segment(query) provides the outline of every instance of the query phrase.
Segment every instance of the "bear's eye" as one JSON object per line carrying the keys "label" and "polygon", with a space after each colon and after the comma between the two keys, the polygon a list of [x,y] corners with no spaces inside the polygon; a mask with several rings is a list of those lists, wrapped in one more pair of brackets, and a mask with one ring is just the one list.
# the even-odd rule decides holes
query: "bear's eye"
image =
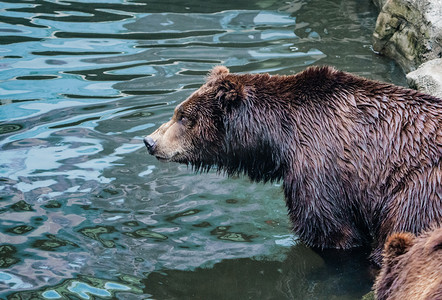
{"label": "bear's eye", "polygon": [[185,116],[183,115],[185,114],[180,114],[177,119],[178,119],[178,122],[182,123],[184,125],[188,122],[188,118]]}

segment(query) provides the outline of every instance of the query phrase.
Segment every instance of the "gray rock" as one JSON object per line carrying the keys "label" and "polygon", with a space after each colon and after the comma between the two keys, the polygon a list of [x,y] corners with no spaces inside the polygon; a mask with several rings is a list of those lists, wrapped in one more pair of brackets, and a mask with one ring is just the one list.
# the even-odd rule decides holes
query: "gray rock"
{"label": "gray rock", "polygon": [[395,59],[407,73],[414,70],[422,63],[429,60],[442,57],[442,0],[373,0],[375,4],[382,7],[381,11],[378,17],[374,34],[373,46],[375,51]]}
{"label": "gray rock", "polygon": [[433,95],[442,99],[442,59],[434,59],[423,64],[415,71],[411,72],[406,75],[409,86],[416,89],[420,90],[428,94]]}

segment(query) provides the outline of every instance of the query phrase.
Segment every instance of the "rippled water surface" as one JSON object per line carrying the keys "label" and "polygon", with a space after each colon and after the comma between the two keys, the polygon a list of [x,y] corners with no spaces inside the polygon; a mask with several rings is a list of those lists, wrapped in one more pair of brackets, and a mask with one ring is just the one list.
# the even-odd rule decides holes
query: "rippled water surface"
{"label": "rippled water surface", "polygon": [[146,154],[141,138],[170,118],[174,107],[203,82],[206,72],[215,65],[225,64],[234,72],[263,72],[293,74],[313,64],[329,64],[370,78],[404,84],[404,76],[392,61],[378,56],[371,50],[371,36],[377,12],[370,1],[334,0],[276,1],[272,0],[250,1],[237,0],[211,1],[87,0],[81,1],[59,0],[16,1],[0,0],[0,298],[23,299],[250,299],[358,299],[371,290],[365,251],[321,255],[302,245],[291,232],[279,184],[254,184],[243,178],[228,179],[216,173],[195,174],[184,165],[161,163]]}

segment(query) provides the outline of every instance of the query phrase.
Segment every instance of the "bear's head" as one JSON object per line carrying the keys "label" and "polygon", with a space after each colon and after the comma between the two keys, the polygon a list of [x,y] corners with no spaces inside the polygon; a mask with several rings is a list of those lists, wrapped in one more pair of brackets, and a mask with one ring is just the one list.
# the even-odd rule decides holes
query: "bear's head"
{"label": "bear's head", "polygon": [[417,237],[410,233],[397,233],[390,236],[385,244],[383,255],[384,256],[381,270],[376,280],[374,287],[376,298],[377,300],[398,299],[442,299],[442,228],[438,228],[431,231],[425,232]]}
{"label": "bear's head", "polygon": [[226,171],[230,175],[241,173],[247,173],[252,180],[263,180],[275,179],[275,171],[281,164],[274,160],[276,152],[270,149],[270,145],[276,144],[269,141],[270,135],[267,130],[274,122],[268,120],[269,114],[264,115],[260,106],[264,102],[256,101],[255,92],[257,77],[267,79],[270,75],[244,75],[232,74],[225,66],[216,66],[209,74],[205,83],[201,87],[175,108],[174,114],[170,121],[162,125],[150,135],[145,137],[144,142],[150,154],[162,161],[168,161],[189,164],[197,170],[207,170],[214,166],[218,166],[220,170]]}

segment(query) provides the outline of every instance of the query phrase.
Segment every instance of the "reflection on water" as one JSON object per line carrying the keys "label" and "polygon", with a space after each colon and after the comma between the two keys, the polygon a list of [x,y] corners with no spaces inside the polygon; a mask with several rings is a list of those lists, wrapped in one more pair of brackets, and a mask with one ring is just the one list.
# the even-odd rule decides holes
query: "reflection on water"
{"label": "reflection on water", "polygon": [[[118,297],[124,298],[127,297],[132,298],[132,295],[142,295],[141,285],[138,278],[127,276],[122,276],[118,278],[118,282],[99,279],[94,277],[79,275],[77,279],[68,279],[57,285],[42,289],[39,291],[29,291],[15,294],[7,298],[10,299],[92,299],[102,299]],[[6,282],[13,284],[13,287],[20,288],[28,288],[31,286],[23,286],[23,283],[16,277],[14,277],[6,273],[0,272],[0,280],[2,279]]]}
{"label": "reflection on water", "polygon": [[325,260],[300,244],[291,232],[279,184],[254,184],[243,178],[228,179],[216,173],[194,174],[183,165],[161,163],[146,154],[141,138],[170,118],[174,107],[203,82],[207,71],[217,64],[228,65],[233,72],[266,72],[284,74],[295,73],[312,64],[327,64],[371,78],[403,84],[405,78],[394,63],[373,53],[370,44],[376,13],[369,1],[311,0],[282,3],[276,0],[246,1],[178,1],[154,2],[142,0],[84,1],[59,1],[39,0],[24,2],[0,0],[0,296],[12,299],[111,298],[143,299],[151,295],[155,298],[284,298],[356,298],[370,291],[371,280],[366,274],[365,255],[355,254],[342,267],[332,263],[340,258]]}
{"label": "reflection on water", "polygon": [[210,268],[200,268],[191,271],[171,270],[150,273],[144,281],[144,292],[150,295],[155,299],[208,299],[213,298],[230,299],[359,299],[364,291],[369,291],[371,287],[369,274],[370,268],[364,259],[370,251],[354,251],[336,256],[336,253],[321,253],[321,257],[304,246],[300,245],[290,248],[283,261],[273,261],[243,258],[222,261]]}

